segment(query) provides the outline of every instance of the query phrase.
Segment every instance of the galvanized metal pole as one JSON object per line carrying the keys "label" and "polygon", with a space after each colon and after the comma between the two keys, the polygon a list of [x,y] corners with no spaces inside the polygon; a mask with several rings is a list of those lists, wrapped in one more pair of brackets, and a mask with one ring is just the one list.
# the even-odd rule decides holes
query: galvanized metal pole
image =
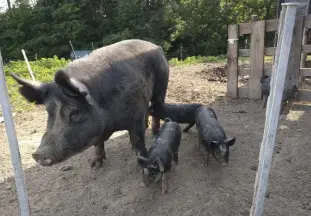
{"label": "galvanized metal pole", "polygon": [[21,49],[24,58],[29,72],[31,76],[33,81],[35,81],[35,78],[32,70],[29,63],[28,59],[24,50],[23,48],[22,51]]}
{"label": "galvanized metal pole", "polygon": [[271,81],[271,93],[268,100],[268,105],[267,109],[265,130],[261,146],[259,168],[257,172],[256,181],[258,180],[258,189],[255,181],[255,188],[254,192],[255,196],[250,214],[252,216],[262,216],[264,211],[264,201],[267,188],[270,169],[278,124],[280,107],[284,86],[290,51],[297,9],[297,3],[288,3],[286,4],[282,4],[283,10],[285,12],[283,28],[282,25],[279,29],[280,34],[277,51],[279,56],[276,56],[273,69],[274,69]]}
{"label": "galvanized metal pole", "polygon": [[75,59],[77,59],[73,46],[70,40],[69,42],[71,47],[74,55]]}
{"label": "galvanized metal pole", "polygon": [[20,216],[30,216],[30,210],[27,192],[26,190],[24,178],[21,161],[18,143],[16,136],[15,128],[12,115],[7,88],[5,80],[5,75],[3,65],[2,57],[0,51],[0,101],[2,109],[6,130],[7,135],[11,154],[11,158],[13,166],[17,192],[20,208]]}

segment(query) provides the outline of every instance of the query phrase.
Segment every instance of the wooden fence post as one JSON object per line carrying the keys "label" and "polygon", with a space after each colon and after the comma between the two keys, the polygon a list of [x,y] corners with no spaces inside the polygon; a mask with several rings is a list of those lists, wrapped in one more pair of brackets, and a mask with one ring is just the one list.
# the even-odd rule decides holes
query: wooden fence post
{"label": "wooden fence post", "polygon": [[[254,25],[252,25],[251,35],[250,56],[250,70],[249,87],[248,85],[249,91],[249,98],[252,99],[261,99],[262,93],[261,95],[260,79],[264,72],[264,45],[265,39],[264,41],[265,35],[265,22],[264,20],[262,21],[258,21],[254,22]],[[253,14],[252,19],[256,19],[254,15]]]}
{"label": "wooden fence post", "polygon": [[291,80],[293,84],[296,84],[298,88],[299,79],[300,65],[301,55],[302,43],[303,31],[304,17],[302,16],[296,16],[296,19],[294,29],[290,55],[288,65],[289,63],[287,70],[286,80]]}
{"label": "wooden fence post", "polygon": [[227,78],[228,76],[227,85],[227,96],[231,97],[232,98],[238,98],[238,25],[229,25],[228,30],[228,51],[227,55],[228,67],[228,73]]}

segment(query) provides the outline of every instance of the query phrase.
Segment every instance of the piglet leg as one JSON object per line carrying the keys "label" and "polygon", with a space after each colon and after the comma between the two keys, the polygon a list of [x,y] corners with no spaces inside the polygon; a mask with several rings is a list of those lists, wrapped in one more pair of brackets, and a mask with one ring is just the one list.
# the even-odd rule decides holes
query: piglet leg
{"label": "piglet leg", "polygon": [[104,142],[101,143],[97,145],[95,145],[94,155],[91,161],[91,168],[96,169],[100,168],[101,166],[102,168],[103,160],[106,160],[106,156]]}
{"label": "piglet leg", "polygon": [[163,172],[162,177],[162,194],[167,194],[168,190],[168,184],[167,173],[165,172]]}

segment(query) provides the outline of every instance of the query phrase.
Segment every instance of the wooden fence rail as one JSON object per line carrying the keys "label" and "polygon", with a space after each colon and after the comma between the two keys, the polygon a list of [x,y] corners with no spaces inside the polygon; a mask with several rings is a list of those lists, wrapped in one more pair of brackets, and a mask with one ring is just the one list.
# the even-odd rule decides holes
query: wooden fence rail
{"label": "wooden fence rail", "polygon": [[[257,20],[247,23],[229,25],[228,30],[228,50],[227,54],[228,70],[227,95],[233,98],[240,98],[261,99],[260,79],[262,75],[270,75],[272,72],[264,67],[264,56],[274,56],[276,51],[276,47],[265,47],[265,32],[274,32],[278,30],[279,19],[273,19],[271,20]],[[303,34],[303,28],[311,28],[311,15],[298,16],[296,17],[289,61],[288,64],[288,72],[287,79],[290,79],[298,85],[299,77],[311,76],[311,68],[300,68],[301,53],[311,53],[311,45],[306,45],[302,44]],[[251,36],[250,49],[239,49],[238,42],[239,36],[248,34]],[[243,68],[239,67],[239,57],[250,57],[250,68]],[[299,90],[299,99],[304,100],[311,100],[311,91],[303,90]],[[238,87],[238,76],[244,76],[249,75],[249,81],[247,85],[242,87]]]}

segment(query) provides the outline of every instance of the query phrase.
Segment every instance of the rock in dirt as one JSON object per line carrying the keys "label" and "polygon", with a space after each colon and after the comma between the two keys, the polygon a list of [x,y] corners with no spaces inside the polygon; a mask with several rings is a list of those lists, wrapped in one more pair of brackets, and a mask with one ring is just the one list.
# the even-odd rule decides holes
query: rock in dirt
{"label": "rock in dirt", "polygon": [[256,171],[257,170],[257,166],[256,165],[252,165],[251,168],[251,170]]}
{"label": "rock in dirt", "polygon": [[61,169],[61,171],[68,171],[73,169],[73,167],[71,166],[63,166]]}

